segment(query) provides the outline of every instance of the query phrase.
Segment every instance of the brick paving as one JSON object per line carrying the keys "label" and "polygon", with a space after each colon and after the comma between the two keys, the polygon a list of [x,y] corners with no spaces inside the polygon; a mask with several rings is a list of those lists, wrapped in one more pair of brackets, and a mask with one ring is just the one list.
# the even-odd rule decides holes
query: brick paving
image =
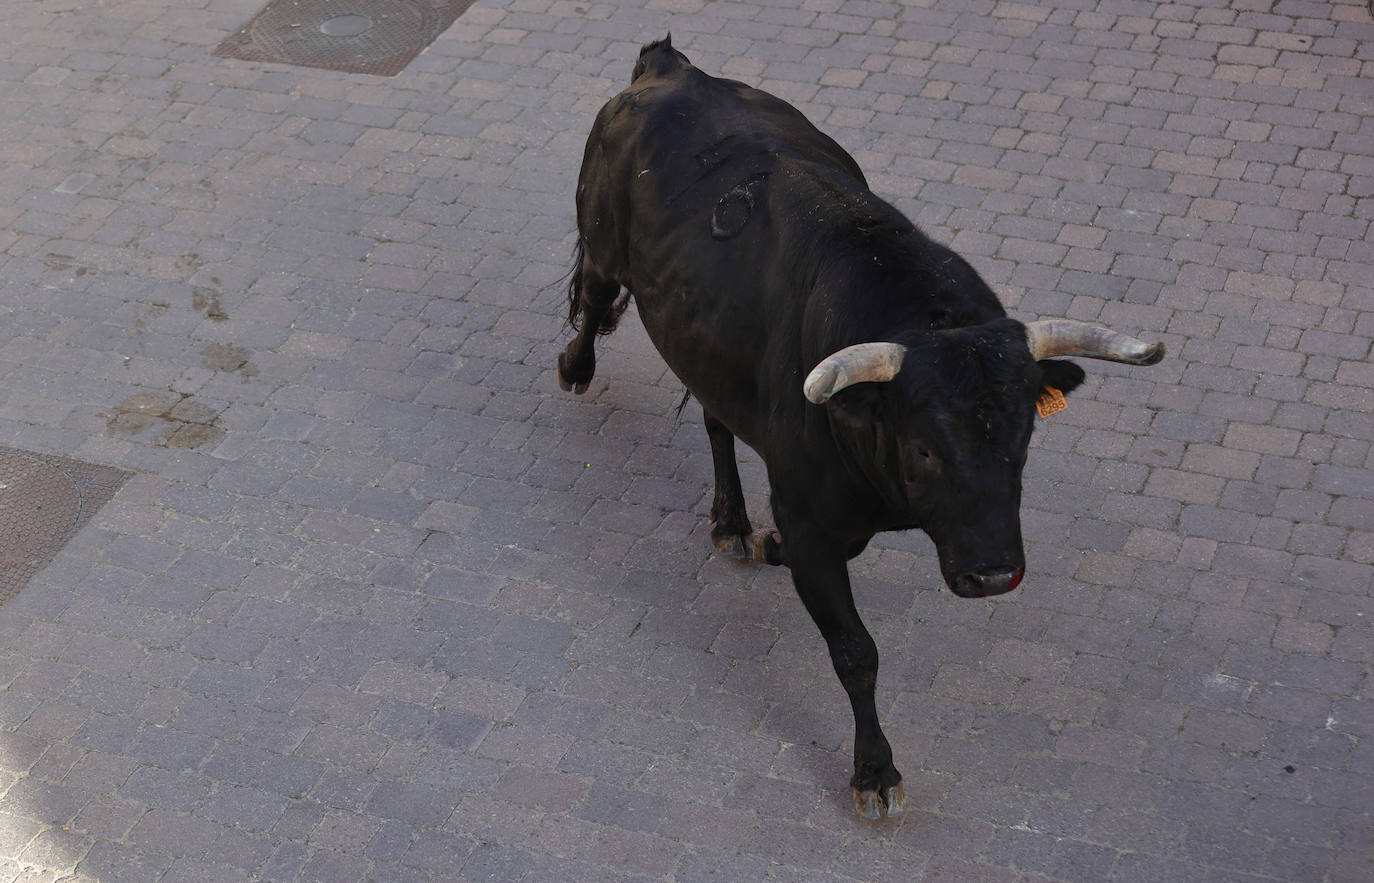
{"label": "brick paving", "polygon": [[[1298,0],[997,2],[482,0],[394,79],[214,58],[209,51],[257,12],[257,0],[0,3],[0,444],[138,472],[0,615],[0,880],[939,880],[1362,881],[1374,878],[1374,371],[1369,360],[1374,328],[1374,29],[1366,2]],[[627,81],[638,44],[669,31],[695,62],[786,96],[856,155],[877,190],[973,261],[1017,315],[1092,318],[1169,343],[1170,357],[1148,371],[1096,364],[1067,411],[1040,424],[1026,472],[1027,584],[997,601],[962,601],[945,592],[923,536],[887,535],[854,564],[859,603],[884,655],[878,702],[914,807],[903,820],[867,824],[848,805],[848,706],[784,573],[716,559],[706,531],[711,461],[699,418],[632,319],[603,343],[598,375],[585,398],[559,393],[552,368],[565,339],[560,281],[571,253],[573,174],[594,110]],[[742,468],[753,512],[767,512],[761,466],[747,456]]]}

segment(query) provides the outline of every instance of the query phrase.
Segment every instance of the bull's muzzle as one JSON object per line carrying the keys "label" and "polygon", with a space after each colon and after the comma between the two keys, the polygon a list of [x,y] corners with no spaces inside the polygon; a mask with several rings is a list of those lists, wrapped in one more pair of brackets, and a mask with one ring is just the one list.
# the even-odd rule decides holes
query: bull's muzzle
{"label": "bull's muzzle", "polygon": [[958,596],[968,598],[979,598],[1002,594],[1014,590],[1024,576],[1024,568],[1020,567],[1010,570],[997,570],[962,573],[949,583],[952,590]]}

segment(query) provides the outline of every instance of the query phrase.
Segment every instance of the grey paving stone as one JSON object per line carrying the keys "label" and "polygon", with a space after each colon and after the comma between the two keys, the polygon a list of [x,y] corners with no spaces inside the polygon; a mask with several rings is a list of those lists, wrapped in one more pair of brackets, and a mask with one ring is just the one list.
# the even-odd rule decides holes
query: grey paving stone
{"label": "grey paving stone", "polygon": [[[1,441],[141,472],[0,615],[0,874],[21,879],[764,879],[1355,880],[1367,875],[1373,541],[1370,247],[1369,12],[1360,2],[1205,5],[875,3],[489,2],[475,5],[404,73],[384,79],[209,58],[207,51],[254,11],[241,3],[177,8],[156,0],[82,10],[19,3],[3,11],[0,156]],[[1020,318],[1069,314],[1163,336],[1171,354],[1147,376],[1104,365],[1036,435],[1025,487],[1029,579],[1016,596],[986,605],[935,595],[932,548],[920,537],[884,536],[855,566],[861,606],[884,654],[879,696],[915,811],[877,831],[851,817],[846,791],[848,709],[784,572],[718,561],[703,526],[711,472],[698,408],[675,412],[681,392],[632,316],[601,344],[597,382],[584,401],[558,392],[550,368],[565,334],[561,286],[573,234],[572,191],[588,124],[601,102],[627,83],[638,44],[667,32],[696,62],[790,98],[858,157],[875,188],[970,258]],[[224,437],[184,449],[160,426],[126,434],[110,418],[133,392],[175,393]],[[742,471],[756,518],[767,512],[763,471],[750,455]]]}

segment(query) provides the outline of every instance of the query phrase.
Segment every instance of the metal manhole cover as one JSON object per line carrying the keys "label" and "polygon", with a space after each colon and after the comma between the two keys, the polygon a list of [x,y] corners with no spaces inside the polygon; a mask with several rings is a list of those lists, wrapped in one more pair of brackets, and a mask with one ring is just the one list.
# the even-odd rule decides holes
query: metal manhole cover
{"label": "metal manhole cover", "polygon": [[63,545],[118,489],[130,474],[123,470],[83,463],[69,458],[36,454],[0,447],[0,606],[14,597],[30,578],[48,564]]}
{"label": "metal manhole cover", "polygon": [[213,50],[217,56],[388,76],[398,73],[457,19],[475,0],[272,0],[255,18]]}

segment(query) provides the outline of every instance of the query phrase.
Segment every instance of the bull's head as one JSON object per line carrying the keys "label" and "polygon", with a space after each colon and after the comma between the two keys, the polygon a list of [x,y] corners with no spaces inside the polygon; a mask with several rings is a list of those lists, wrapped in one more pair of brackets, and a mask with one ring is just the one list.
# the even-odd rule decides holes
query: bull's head
{"label": "bull's head", "polygon": [[965,598],[1002,594],[1016,587],[1025,569],[1019,515],[1022,473],[1034,418],[1034,403],[1046,386],[1067,393],[1083,381],[1082,369],[1053,357],[1070,355],[1145,366],[1163,358],[1163,344],[1149,344],[1099,325],[1061,319],[1037,321],[1024,325],[1005,318],[985,325],[916,335],[896,342],[864,343],[842,349],[820,362],[805,380],[803,392],[812,403],[831,403],[831,418],[849,429],[844,434],[855,464],[894,508],[928,533],[937,546],[943,576],[952,591]]}

